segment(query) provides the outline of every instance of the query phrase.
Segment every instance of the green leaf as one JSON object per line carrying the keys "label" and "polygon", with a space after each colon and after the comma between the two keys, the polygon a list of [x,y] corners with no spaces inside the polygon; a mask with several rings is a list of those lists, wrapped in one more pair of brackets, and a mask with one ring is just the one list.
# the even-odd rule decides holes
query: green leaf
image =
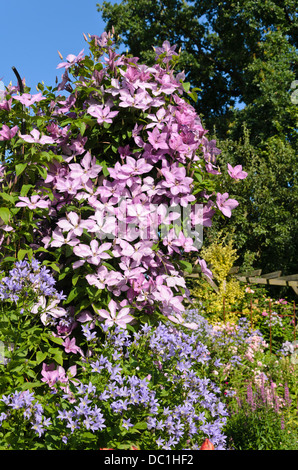
{"label": "green leaf", "polygon": [[44,383],[40,381],[35,381],[37,382],[26,382],[21,386],[22,390],[32,389],[33,388],[37,387],[44,386]]}
{"label": "green leaf", "polygon": [[21,164],[17,164],[15,168],[16,168],[16,175],[17,177],[26,169],[27,165],[27,163],[19,163]]}
{"label": "green leaf", "polygon": [[191,263],[184,260],[179,260],[178,263],[182,268],[184,270],[188,273],[191,274],[193,268]]}
{"label": "green leaf", "polygon": [[47,356],[47,353],[44,353],[40,351],[37,351],[36,356],[36,360],[37,364],[39,364],[44,361]]}
{"label": "green leaf", "polygon": [[79,294],[78,290],[75,286],[70,292],[65,302],[67,304],[73,301]]}
{"label": "green leaf", "polygon": [[10,203],[14,204],[15,199],[12,195],[5,193],[0,193],[0,197],[1,197],[8,202],[10,202]]}
{"label": "green leaf", "polygon": [[10,212],[8,208],[6,207],[0,207],[0,217],[6,225],[7,224],[9,223],[10,216]]}
{"label": "green leaf", "polygon": [[190,88],[190,82],[182,82],[182,85],[185,91],[188,92],[189,92]]}
{"label": "green leaf", "polygon": [[200,173],[196,173],[198,172],[194,173],[194,179],[198,181],[200,183],[202,183],[203,179],[202,174]]}
{"label": "green leaf", "polygon": [[52,336],[50,336],[49,339],[55,343],[59,345],[62,345],[63,343],[63,339],[58,337]]}
{"label": "green leaf", "polygon": [[27,253],[28,255],[28,250],[22,249],[21,249],[18,251],[17,258],[19,261],[22,261],[26,255]]}
{"label": "green leaf", "polygon": [[87,127],[86,123],[84,122],[82,122],[80,126],[80,132],[82,136],[83,136]]}
{"label": "green leaf", "polygon": [[133,429],[136,429],[143,430],[147,429],[147,422],[143,421],[144,422],[139,422],[134,425]]}
{"label": "green leaf", "polygon": [[63,353],[62,351],[58,351],[60,352],[54,355],[54,360],[61,366],[63,366]]}
{"label": "green leaf", "polygon": [[30,188],[32,188],[35,186],[30,184],[27,184],[23,185],[20,192],[20,196],[27,196],[28,190],[29,192]]}
{"label": "green leaf", "polygon": [[77,283],[81,277],[81,275],[77,272],[76,271],[72,278],[72,285],[75,286],[76,286]]}
{"label": "green leaf", "polygon": [[44,167],[39,165],[37,168],[40,175],[44,180],[47,178],[47,169]]}

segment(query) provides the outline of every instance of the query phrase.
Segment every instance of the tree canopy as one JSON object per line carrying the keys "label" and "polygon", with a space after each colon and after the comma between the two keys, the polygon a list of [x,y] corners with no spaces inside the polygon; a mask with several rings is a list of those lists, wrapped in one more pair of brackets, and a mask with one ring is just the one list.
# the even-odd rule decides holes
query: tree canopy
{"label": "tree canopy", "polygon": [[276,131],[275,113],[281,113],[280,119],[286,127],[293,125],[293,115],[284,107],[291,104],[289,91],[297,69],[297,55],[296,51],[298,32],[297,3],[292,0],[280,1],[242,0],[238,2],[205,0],[195,1],[173,0],[124,0],[119,4],[114,5],[105,1],[97,6],[107,24],[107,31],[113,26],[120,37],[120,41],[133,55],[152,63],[155,55],[151,45],[160,46],[166,39],[177,46],[177,51],[181,49],[179,65],[192,85],[201,89],[198,95],[197,109],[203,116],[208,128],[216,125],[222,136],[229,128],[229,124],[234,121],[234,107],[240,104],[246,107],[245,119],[254,120],[262,110],[261,118],[266,117],[257,134],[261,137],[267,133],[274,135]]}

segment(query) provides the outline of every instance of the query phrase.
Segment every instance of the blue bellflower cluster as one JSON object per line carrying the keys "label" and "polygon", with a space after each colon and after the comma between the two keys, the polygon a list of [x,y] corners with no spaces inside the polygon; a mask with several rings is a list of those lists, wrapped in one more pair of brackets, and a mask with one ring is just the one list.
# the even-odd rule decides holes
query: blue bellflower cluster
{"label": "blue bellflower cluster", "polygon": [[[58,411],[57,418],[66,422],[66,428],[70,429],[71,435],[76,430],[90,431],[95,432],[103,429],[106,427],[104,418],[101,409],[95,404],[94,406],[94,393],[96,389],[90,382],[88,385],[80,384],[77,386],[76,393],[79,399],[75,401],[76,404],[69,410],[63,409]],[[68,438],[66,434],[62,438],[64,443],[67,443]]]}
{"label": "blue bellflower cluster", "polygon": [[[148,448],[170,450],[183,449],[199,449],[204,438],[208,437],[218,451],[226,449],[226,437],[223,432],[228,413],[220,398],[220,390],[210,379],[204,377],[204,367],[210,360],[209,350],[197,338],[195,333],[186,333],[179,329],[161,323],[154,327],[145,324],[138,332],[133,333],[119,327],[105,328],[106,336],[105,342],[101,344],[100,351],[91,356],[84,364],[84,372],[81,382],[78,375],[71,388],[62,394],[56,393],[56,413],[50,417],[54,423],[62,422],[65,426],[61,436],[61,425],[58,431],[65,446],[71,445],[74,436],[89,431],[100,442],[107,426],[128,433],[136,426],[142,425],[143,434],[146,438]],[[45,418],[38,420],[32,411],[32,428],[41,437],[48,422]],[[32,408],[33,394],[27,396],[28,405],[20,403],[25,412]],[[2,406],[1,421],[9,421],[10,413]],[[13,401],[12,396],[1,399],[10,409]],[[55,385],[57,393],[60,386],[58,382]],[[57,432],[50,427],[47,432]]]}
{"label": "blue bellflower cluster", "polygon": [[[207,349],[202,343],[198,342],[194,334],[190,335],[160,323],[156,328],[144,325],[140,331],[131,336],[128,331],[119,328],[107,331],[107,339],[104,348],[113,350],[113,358],[109,359],[103,354],[91,363],[92,373],[100,374],[108,377],[105,388],[98,398],[123,419],[122,426],[128,429],[132,425],[131,421],[133,416],[146,416],[147,427],[153,434],[157,448],[164,449],[190,448],[199,449],[201,442],[196,444],[196,435],[200,432],[212,440],[217,449],[225,449],[225,438],[222,429],[226,422],[227,410],[219,398],[220,390],[208,379],[200,377],[202,373],[199,365],[209,362],[209,353]],[[127,375],[127,365],[124,369],[121,365],[120,358],[138,363],[135,373]],[[152,377],[148,371],[148,363],[142,370],[142,360],[139,356],[140,351],[146,351],[150,358]],[[172,406],[169,407],[169,393]],[[157,373],[159,378],[153,377]]]}
{"label": "blue bellflower cluster", "polygon": [[30,263],[24,260],[16,262],[13,269],[9,271],[8,276],[5,276],[0,279],[0,300],[5,301],[9,301],[17,303],[20,298],[26,298],[29,290],[33,289],[39,296],[55,297],[60,300],[65,299],[65,296],[57,291],[54,286],[56,282],[49,271],[45,266],[41,266],[41,263],[37,259],[32,259]]}
{"label": "blue bellflower cluster", "polygon": [[52,424],[50,418],[46,418],[43,414],[44,410],[41,404],[36,400],[35,401],[34,393],[27,390],[20,392],[15,392],[6,396],[4,394],[0,400],[7,406],[8,410],[7,412],[2,412],[0,415],[0,427],[2,424],[2,422],[10,419],[14,419],[14,415],[17,411],[21,411],[24,419],[26,421],[29,423],[31,429],[40,437],[44,434],[46,428]]}

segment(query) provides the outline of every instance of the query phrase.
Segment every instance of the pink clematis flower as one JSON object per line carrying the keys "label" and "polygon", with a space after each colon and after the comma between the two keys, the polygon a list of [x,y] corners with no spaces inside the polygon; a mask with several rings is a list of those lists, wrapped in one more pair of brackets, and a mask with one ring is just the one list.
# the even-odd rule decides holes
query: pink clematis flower
{"label": "pink clematis flower", "polygon": [[33,129],[30,133],[32,135],[24,135],[20,134],[20,137],[25,141],[29,143],[38,143],[42,145],[47,144],[51,144],[55,143],[55,141],[52,137],[46,136],[41,136],[40,138],[40,133],[37,129]]}
{"label": "pink clematis flower", "polygon": [[69,165],[70,171],[69,177],[75,179],[79,178],[83,184],[87,182],[90,178],[96,178],[100,172],[102,168],[99,164],[96,163],[96,157],[91,158],[91,153],[87,152],[80,164],[76,163]]}
{"label": "pink clematis flower", "polygon": [[16,134],[18,130],[18,126],[15,126],[11,128],[4,124],[0,132],[0,141],[9,140],[11,140]]}
{"label": "pink clematis flower", "polygon": [[204,274],[211,279],[213,276],[212,271],[209,269],[208,268],[205,260],[201,259],[199,259],[198,262],[200,265],[202,273]]}
{"label": "pink clematis flower", "polygon": [[149,108],[152,103],[152,99],[149,94],[149,93],[141,89],[138,89],[136,93],[133,95],[127,90],[129,89],[123,89],[121,90],[120,91],[120,100],[121,100],[119,104],[120,107],[135,107],[135,108],[144,110],[144,111]]}
{"label": "pink clematis flower", "polygon": [[89,284],[91,285],[95,285],[100,290],[105,288],[105,284],[107,283],[108,275],[109,272],[105,266],[100,266],[95,274],[90,274],[86,275],[86,279]]}
{"label": "pink clematis flower", "polygon": [[71,54],[67,55],[66,60],[66,62],[61,62],[63,63],[58,64],[57,69],[64,68],[65,68],[65,71],[73,65],[79,62],[83,59],[83,54],[84,50],[83,48],[77,56],[76,56],[73,54]]}
{"label": "pink clematis flower", "polygon": [[36,102],[40,102],[40,101],[45,99],[45,97],[43,97],[41,93],[40,93],[33,95],[26,93],[21,94],[23,95],[18,95],[13,97],[14,99],[19,101],[20,102],[24,105],[28,107],[35,103]]}
{"label": "pink clematis flower", "polygon": [[50,317],[57,318],[59,318],[67,315],[67,313],[65,309],[61,307],[57,307],[60,301],[58,299],[50,301],[47,306],[46,298],[43,296],[41,296],[36,304],[32,307],[31,312],[35,314],[37,314],[40,307],[42,313],[40,318],[43,324],[46,325],[50,319]]}
{"label": "pink clematis flower", "polygon": [[68,383],[69,379],[69,377],[71,378],[75,376],[77,372],[77,370],[76,366],[71,366],[68,370],[66,376],[66,372],[65,370],[62,366],[58,366],[57,370],[56,368],[55,370],[55,364],[53,363],[47,366],[44,362],[43,364],[41,374],[43,378],[41,379],[42,381],[47,383],[50,387],[52,387],[58,382],[64,383]]}
{"label": "pink clematis flower", "polygon": [[233,168],[229,163],[227,164],[228,168],[228,172],[231,177],[232,178],[236,180],[239,179],[245,179],[248,175],[249,174],[243,171],[242,170],[242,165],[237,165]]}
{"label": "pink clematis flower", "polygon": [[70,194],[76,194],[79,189],[82,189],[82,184],[80,179],[73,179],[67,176],[64,176],[60,177],[60,175],[57,179],[55,186],[57,190],[62,192],[66,192]]}
{"label": "pink clematis flower", "polygon": [[186,169],[183,167],[179,167],[176,165],[171,165],[171,167],[162,169],[161,172],[164,176],[166,180],[161,182],[160,185],[163,188],[168,188],[173,196],[176,196],[181,193],[184,194],[188,194],[190,191],[190,186],[194,180],[191,178],[186,176]]}
{"label": "pink clematis flower", "polygon": [[27,207],[32,210],[38,208],[48,208],[50,204],[50,200],[46,201],[46,200],[41,199],[39,195],[34,195],[30,197],[32,198],[26,197],[24,197],[20,196],[19,199],[21,202],[16,203],[16,207]]}
{"label": "pink clematis flower", "polygon": [[116,231],[116,221],[115,217],[111,216],[106,217],[103,210],[96,210],[94,216],[90,216],[89,220],[94,221],[94,226],[89,228],[90,233],[91,232],[96,232],[97,236],[101,238],[105,238],[106,234],[110,234],[115,235]]}
{"label": "pink clematis flower", "polygon": [[68,337],[67,336],[63,343],[64,348],[66,353],[72,353],[77,354],[75,353],[80,352],[82,355],[82,350],[76,344],[76,339],[74,338],[71,339]]}
{"label": "pink clematis flower", "polygon": [[159,56],[164,54],[166,56],[163,58],[163,62],[168,62],[173,58],[171,57],[179,55],[175,52],[175,50],[177,47],[177,45],[173,45],[172,47],[168,40],[165,40],[162,45],[163,46],[154,48],[155,51],[157,55],[156,58],[160,57]]}
{"label": "pink clematis flower", "polygon": [[119,112],[120,111],[111,111],[109,106],[95,105],[91,105],[87,110],[87,111],[91,116],[96,117],[98,124],[103,124],[104,122],[108,123],[112,123],[112,118],[116,116]]}
{"label": "pink clematis flower", "polygon": [[148,131],[148,140],[152,146],[155,150],[163,149],[167,150],[169,147],[166,141],[167,141],[167,133],[163,132],[160,132],[157,127],[155,127],[152,132]]}
{"label": "pink clematis flower", "polygon": [[57,228],[53,231],[52,238],[53,236],[53,240],[48,244],[52,247],[59,247],[65,244],[67,244],[71,246],[74,246],[79,243],[79,239],[75,238],[75,236],[73,232],[68,232],[66,237],[64,236],[62,231],[58,228]]}
{"label": "pink clematis flower", "polygon": [[105,318],[105,324],[109,327],[116,325],[120,327],[125,329],[129,323],[134,319],[129,313],[130,309],[126,306],[117,312],[118,308],[117,303],[113,300],[111,300],[108,305],[109,311],[103,309],[97,310],[97,314],[104,320]]}
{"label": "pink clematis flower", "polygon": [[79,257],[83,258],[85,259],[73,264],[76,266],[81,266],[86,261],[92,264],[99,265],[102,259],[108,259],[112,257],[105,251],[110,249],[112,245],[111,243],[104,243],[100,245],[97,240],[91,240],[90,246],[85,244],[79,244],[74,247],[73,252]]}
{"label": "pink clematis flower", "polygon": [[185,236],[182,230],[181,232],[180,230],[179,235],[175,241],[174,239],[174,244],[181,247],[185,252],[196,251],[197,251],[197,248],[192,244],[194,243],[193,239],[189,237],[185,237]]}
{"label": "pink clematis flower", "polygon": [[172,290],[168,286],[162,285],[157,284],[155,292],[152,293],[152,297],[156,300],[162,302],[162,309],[164,314],[168,315],[173,313],[173,311],[177,313],[185,311],[185,309],[181,302],[182,298],[181,296],[174,296]]}
{"label": "pink clematis flower", "polygon": [[194,322],[188,323],[189,322],[185,322],[184,318],[178,313],[174,314],[176,315],[169,315],[168,318],[173,322],[181,325],[189,329],[195,330],[198,329],[198,325]]}
{"label": "pink clematis flower", "polygon": [[6,100],[2,101],[1,99],[1,95],[0,97],[0,111],[1,109],[3,110],[10,111],[11,109],[12,102],[12,98],[8,99],[10,100]]}
{"label": "pink clematis flower", "polygon": [[94,225],[93,221],[83,220],[81,220],[78,214],[72,211],[67,214],[65,218],[60,219],[57,224],[63,231],[69,231],[75,235],[78,236],[82,235],[84,227],[88,230],[88,229]]}
{"label": "pink clematis flower", "polygon": [[61,370],[59,375],[59,369],[54,369],[55,365],[53,363],[49,366],[47,366],[44,362],[43,364],[41,374],[43,378],[40,380],[46,383],[51,387],[53,387],[57,381],[61,378],[61,374]]}
{"label": "pink clematis flower", "polygon": [[217,196],[216,203],[220,211],[227,217],[231,217],[231,213],[233,209],[237,207],[240,204],[234,199],[229,199],[229,194],[227,193],[223,193],[225,194],[218,193]]}
{"label": "pink clematis flower", "polygon": [[127,156],[126,160],[126,164],[123,165],[121,169],[124,174],[128,176],[134,176],[149,172],[153,167],[150,163],[149,165],[144,158],[140,158],[136,160],[135,158],[128,156]]}

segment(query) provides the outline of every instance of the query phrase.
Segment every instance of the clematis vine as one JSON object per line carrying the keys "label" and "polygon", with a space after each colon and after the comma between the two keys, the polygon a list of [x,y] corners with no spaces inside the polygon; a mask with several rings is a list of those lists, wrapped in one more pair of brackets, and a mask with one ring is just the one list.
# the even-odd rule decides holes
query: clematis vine
{"label": "clematis vine", "polygon": [[[199,253],[198,241],[202,244],[204,230],[212,225],[212,217],[219,212],[229,218],[239,203],[226,193],[217,193],[214,181],[223,175],[216,163],[216,157],[220,153],[215,140],[208,140],[207,134],[196,111],[184,97],[184,73],[175,74],[173,66],[177,56],[176,47],[165,41],[162,46],[155,48],[157,62],[152,66],[139,63],[138,59],[117,54],[110,35],[104,33],[101,37],[89,36],[90,55],[85,57],[83,49],[78,55],[69,54],[56,68],[64,70],[61,81],[52,94],[45,90],[34,95],[27,92],[20,95],[12,88],[13,100],[7,93],[1,103],[1,112],[6,113],[19,102],[36,112],[36,117],[27,123],[28,134],[18,134],[28,162],[28,169],[20,165],[18,171],[27,183],[32,171],[38,173],[35,183],[23,186],[26,193],[19,194],[14,207],[22,207],[34,225],[26,246],[31,249],[39,250],[40,256],[54,258],[63,289],[77,301],[80,314],[80,305],[89,304],[108,326],[116,325],[124,327],[134,319],[156,311],[168,317],[173,314],[173,322],[182,322],[185,301],[188,293],[179,261],[188,253]],[[0,131],[0,145],[6,145],[16,140],[19,124],[8,119]],[[228,165],[228,172],[233,179],[243,179],[246,175],[240,164],[234,168]],[[17,232],[21,222],[13,219],[11,209],[3,214],[12,231]],[[211,278],[212,274],[205,262],[199,258],[198,262],[204,274]],[[41,306],[46,309],[44,320],[59,306]],[[1,168],[1,185],[6,184],[6,168]],[[66,342],[66,350],[75,350],[75,343]],[[2,245],[9,236],[2,226]],[[8,181],[6,187],[8,195],[14,182]],[[43,159],[40,168],[35,161],[39,158]]]}

